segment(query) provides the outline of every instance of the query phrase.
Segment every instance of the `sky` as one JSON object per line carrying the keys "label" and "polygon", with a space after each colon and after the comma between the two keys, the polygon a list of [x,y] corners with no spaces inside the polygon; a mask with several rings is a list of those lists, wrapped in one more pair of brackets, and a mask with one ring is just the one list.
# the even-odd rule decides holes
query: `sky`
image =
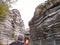
{"label": "sky", "polygon": [[19,0],[15,3],[14,3],[12,7],[14,7],[11,9],[18,9],[20,11],[21,17],[24,22],[25,28],[29,28],[29,25],[28,24],[32,17],[33,17],[35,9],[38,5],[46,1],[47,0]]}

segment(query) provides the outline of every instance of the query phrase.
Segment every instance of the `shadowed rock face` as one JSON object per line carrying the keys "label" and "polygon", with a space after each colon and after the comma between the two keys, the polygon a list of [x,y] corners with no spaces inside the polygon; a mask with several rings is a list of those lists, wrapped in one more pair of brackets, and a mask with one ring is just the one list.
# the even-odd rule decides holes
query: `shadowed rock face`
{"label": "shadowed rock face", "polygon": [[[31,21],[29,22],[29,26],[30,26],[30,36],[31,36],[32,45],[35,45],[34,43],[36,43],[36,45],[40,44],[39,45],[59,45],[60,43],[58,43],[58,39],[60,39],[60,0],[48,0],[48,1],[46,1],[45,3],[41,4],[36,7],[36,10],[35,10],[33,18],[31,19]],[[60,41],[59,41],[60,42]],[[39,42],[39,43],[38,43]],[[58,43],[58,44],[57,44]]]}

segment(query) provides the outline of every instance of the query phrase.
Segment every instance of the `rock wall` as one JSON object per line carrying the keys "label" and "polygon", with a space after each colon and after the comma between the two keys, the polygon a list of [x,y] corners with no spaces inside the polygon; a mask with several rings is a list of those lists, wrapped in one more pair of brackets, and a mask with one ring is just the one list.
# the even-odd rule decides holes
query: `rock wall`
{"label": "rock wall", "polygon": [[14,39],[13,40],[10,38],[15,38],[17,36],[21,34],[25,35],[24,34],[24,29],[25,31],[24,24],[24,23],[22,19],[21,18],[20,12],[16,9],[12,9],[14,10],[10,10],[7,14],[5,18],[1,17],[0,20],[0,42],[4,43],[5,44],[11,43],[12,42],[8,40],[12,40],[13,42]]}
{"label": "rock wall", "polygon": [[41,4],[37,6],[35,11],[34,14],[34,15],[30,22],[29,21],[30,31],[31,42],[32,44],[30,45],[60,45],[60,42],[59,44],[60,40],[59,42],[58,41],[60,38],[60,0],[50,0],[46,1],[46,2]]}

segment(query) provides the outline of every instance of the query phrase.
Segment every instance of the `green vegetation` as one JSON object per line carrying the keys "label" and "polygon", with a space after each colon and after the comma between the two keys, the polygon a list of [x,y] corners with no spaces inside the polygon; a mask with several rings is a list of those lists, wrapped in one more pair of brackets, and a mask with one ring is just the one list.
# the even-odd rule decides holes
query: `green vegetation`
{"label": "green vegetation", "polygon": [[5,17],[9,9],[9,7],[7,5],[0,3],[0,16]]}
{"label": "green vegetation", "polygon": [[[18,0],[12,0],[14,1],[10,0],[3,1],[5,0],[0,0],[0,17],[5,17],[9,9],[9,6],[8,5],[13,3],[17,1]],[[9,3],[8,4],[8,2],[9,2]]]}
{"label": "green vegetation", "polygon": [[12,34],[10,37],[11,40],[16,40],[17,36],[17,35]]}

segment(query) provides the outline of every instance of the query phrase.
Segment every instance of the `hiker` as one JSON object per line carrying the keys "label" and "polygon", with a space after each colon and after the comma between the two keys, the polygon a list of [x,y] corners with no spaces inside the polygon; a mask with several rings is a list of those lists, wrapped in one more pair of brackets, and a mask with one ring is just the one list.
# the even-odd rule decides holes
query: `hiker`
{"label": "hiker", "polygon": [[11,43],[10,45],[24,45],[23,38],[24,37],[20,35],[17,40]]}
{"label": "hiker", "polygon": [[30,38],[26,37],[24,39],[24,45],[28,45],[29,43],[29,39]]}

